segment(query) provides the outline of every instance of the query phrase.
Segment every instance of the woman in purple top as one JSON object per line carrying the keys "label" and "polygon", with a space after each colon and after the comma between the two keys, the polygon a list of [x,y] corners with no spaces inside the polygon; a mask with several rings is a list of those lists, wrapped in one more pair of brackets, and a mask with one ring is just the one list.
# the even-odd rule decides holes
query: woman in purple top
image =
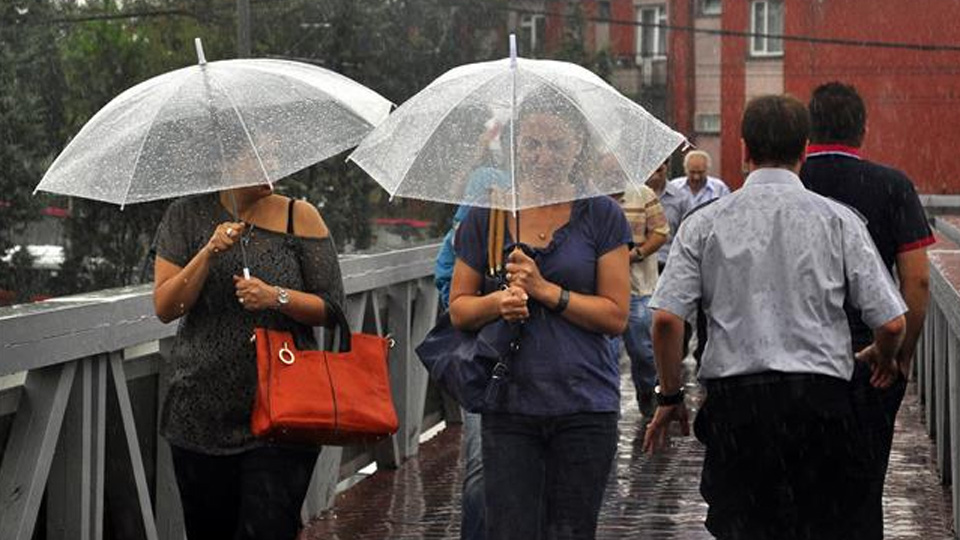
{"label": "woman in purple top", "polygon": [[[480,296],[485,269],[489,210],[473,209],[459,228],[449,310],[454,326],[473,331],[499,318],[509,321],[524,321],[520,349],[510,358],[508,382],[497,404],[483,414],[482,427],[488,538],[506,539],[567,538],[594,538],[605,483],[616,451],[619,402],[619,368],[608,337],[623,333],[629,310],[628,244],[632,235],[620,207],[610,198],[603,196],[521,210],[520,237],[531,249],[532,257],[517,249],[510,252],[506,269],[509,288]],[[542,91],[523,102],[518,116],[517,149],[518,189],[566,190],[573,200],[589,172],[589,134],[572,105],[558,107],[556,100],[545,106]],[[515,220],[508,220],[508,242],[517,236]]]}

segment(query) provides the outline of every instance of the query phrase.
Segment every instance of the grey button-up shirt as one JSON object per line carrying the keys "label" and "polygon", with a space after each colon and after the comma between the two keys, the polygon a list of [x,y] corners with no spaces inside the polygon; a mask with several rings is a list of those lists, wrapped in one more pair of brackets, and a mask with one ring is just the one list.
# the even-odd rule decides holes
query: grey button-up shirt
{"label": "grey button-up shirt", "polygon": [[864,321],[874,329],[907,311],[861,220],[845,206],[806,190],[796,175],[786,169],[761,169],[751,173],[742,189],[688,215],[675,238],[666,268],[650,303],[651,307],[665,310],[684,318],[690,318],[701,298],[707,316],[709,337],[699,373],[702,380],[770,371],[823,374],[849,380],[852,375],[851,338],[843,306],[845,297],[862,312]]}
{"label": "grey button-up shirt", "polygon": [[688,192],[682,190],[671,184],[671,182],[665,182],[663,193],[657,193],[670,229],[666,242],[658,249],[657,256],[659,262],[664,263],[666,262],[674,237],[679,228],[681,222],[684,217],[692,208],[692,200]]}

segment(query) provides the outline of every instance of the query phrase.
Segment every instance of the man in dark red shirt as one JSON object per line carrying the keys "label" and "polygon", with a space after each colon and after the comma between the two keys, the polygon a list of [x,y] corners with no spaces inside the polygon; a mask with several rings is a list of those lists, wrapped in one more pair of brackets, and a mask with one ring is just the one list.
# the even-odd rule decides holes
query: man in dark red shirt
{"label": "man in dark red shirt", "polygon": [[[869,232],[887,269],[898,278],[901,295],[907,305],[905,338],[897,357],[901,372],[899,380],[888,389],[876,389],[869,384],[870,373],[868,365],[858,362],[854,372],[853,383],[857,412],[876,452],[871,458],[874,476],[869,483],[869,506],[864,517],[864,538],[883,538],[882,494],[892,441],[894,421],[903,397],[917,340],[923,325],[930,291],[926,247],[935,241],[911,179],[900,171],[863,159],[859,152],[866,130],[866,109],[863,101],[853,86],[832,82],[815,88],[809,103],[812,125],[811,138],[806,161],[800,173],[801,180],[808,189],[841,202],[855,209],[864,217]],[[847,312],[854,351],[858,351],[872,343],[872,332],[862,321],[860,312],[848,307]]]}

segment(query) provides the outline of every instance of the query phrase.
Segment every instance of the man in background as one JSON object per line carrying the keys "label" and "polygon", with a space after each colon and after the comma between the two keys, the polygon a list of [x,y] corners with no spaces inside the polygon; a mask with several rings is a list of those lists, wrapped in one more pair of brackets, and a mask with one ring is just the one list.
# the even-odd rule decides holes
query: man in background
{"label": "man in background", "polygon": [[663,245],[657,250],[658,272],[662,274],[673,238],[677,232],[683,218],[692,208],[692,201],[688,192],[684,191],[667,181],[667,171],[668,163],[664,161],[647,180],[646,185],[651,188],[658,199],[665,215],[670,230]]}
{"label": "man in background", "polygon": [[672,179],[670,183],[690,196],[692,207],[696,207],[730,193],[728,186],[721,179],[708,175],[711,165],[711,158],[707,152],[700,150],[691,150],[684,157],[684,166],[685,176]]}
{"label": "man in background", "polygon": [[659,274],[656,255],[671,232],[664,211],[654,191],[645,185],[636,188],[631,185],[620,198],[620,203],[632,232],[632,243],[630,251],[630,283],[631,287],[630,310],[627,329],[623,336],[625,347],[630,360],[632,378],[636,392],[639,408],[644,420],[649,422],[654,412],[654,388],[657,383],[651,336],[652,313],[647,305],[656,286]]}
{"label": "man in background", "polygon": [[[908,308],[904,341],[897,357],[899,375],[892,387],[881,389],[871,387],[869,366],[857,364],[853,380],[857,412],[871,439],[874,476],[869,493],[871,510],[863,529],[870,531],[868,538],[883,538],[882,494],[892,442],[895,418],[903,398],[917,341],[923,326],[929,295],[929,274],[926,247],[935,241],[911,180],[900,171],[862,159],[860,150],[866,131],[866,110],[864,102],[853,86],[832,82],[820,86],[814,90],[808,106],[812,122],[811,143],[800,176],[808,189],[851,206],[865,218],[868,231],[890,275],[898,278],[900,292]],[[861,351],[870,344],[872,336],[862,312],[847,305],[847,313],[854,351]]]}

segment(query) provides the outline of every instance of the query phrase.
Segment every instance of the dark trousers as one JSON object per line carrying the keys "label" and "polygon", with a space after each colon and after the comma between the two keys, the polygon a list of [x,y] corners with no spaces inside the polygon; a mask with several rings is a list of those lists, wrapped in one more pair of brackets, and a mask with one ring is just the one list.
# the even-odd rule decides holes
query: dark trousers
{"label": "dark trousers", "polygon": [[892,444],[896,416],[904,396],[907,383],[906,379],[901,377],[887,389],[876,389],[869,384],[870,372],[869,365],[857,361],[852,382],[856,417],[864,431],[868,445],[873,450],[869,455],[872,459],[871,467],[872,477],[868,484],[866,498],[868,506],[860,527],[864,534],[863,538],[878,539],[883,538],[883,516],[882,501],[884,485]]}
{"label": "dark trousers", "polygon": [[854,415],[850,383],[833,377],[766,372],[762,374],[707,381],[707,400],[695,419],[695,435],[706,447],[701,483],[701,493],[709,506],[705,527],[718,539],[841,540],[864,538],[857,528],[865,510],[864,498],[866,481],[870,478],[869,460],[864,457],[865,442]]}
{"label": "dark trousers", "polygon": [[486,506],[487,538],[500,540],[577,539],[595,539],[598,517],[607,480],[616,451],[618,435],[618,413],[606,413],[587,413],[550,417],[484,413],[482,420],[482,439]]}
{"label": "dark trousers", "polygon": [[318,455],[318,450],[269,447],[251,450],[240,454],[224,456],[208,455],[190,451],[171,445],[174,468],[183,508],[187,540],[294,540],[300,528],[300,512]]}

